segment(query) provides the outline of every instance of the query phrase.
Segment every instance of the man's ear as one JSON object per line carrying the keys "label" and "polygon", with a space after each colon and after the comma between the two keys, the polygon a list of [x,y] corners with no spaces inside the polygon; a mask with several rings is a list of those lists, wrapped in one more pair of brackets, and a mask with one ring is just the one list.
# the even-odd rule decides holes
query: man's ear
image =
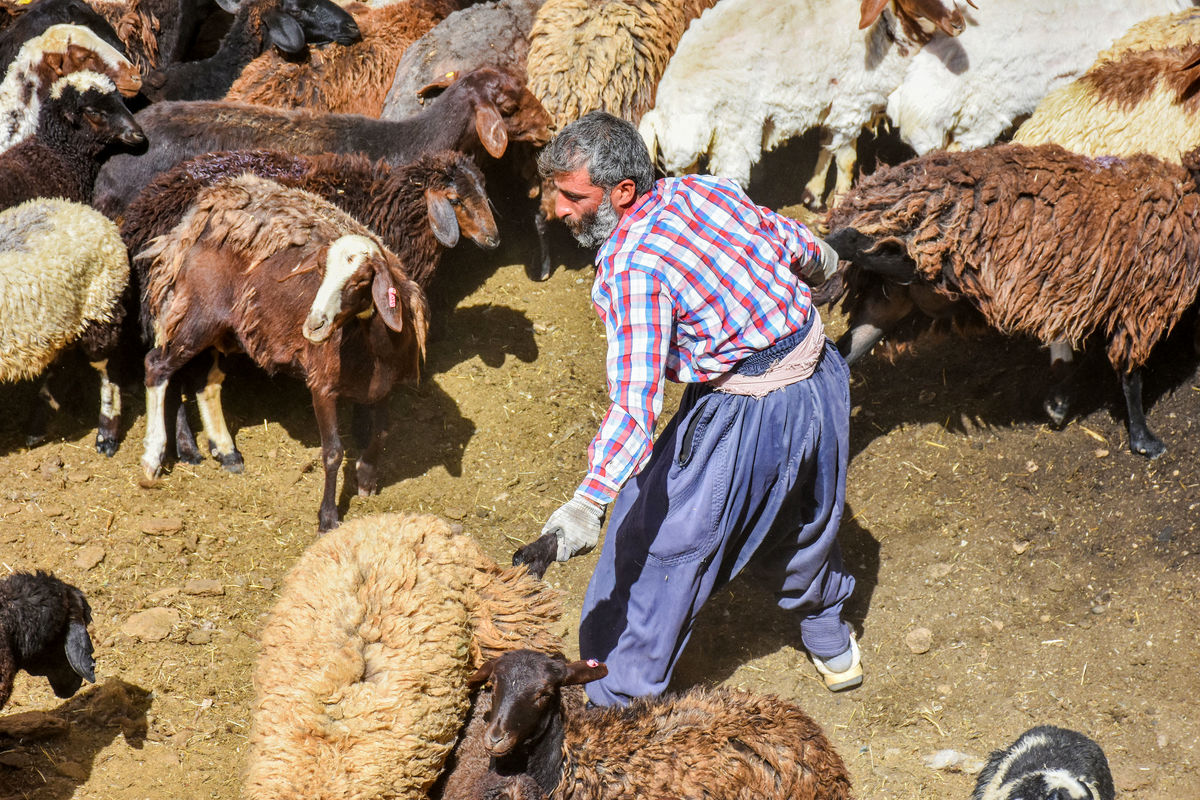
{"label": "man's ear", "polygon": [[618,183],[611,191],[610,197],[613,206],[619,209],[624,210],[631,206],[637,197],[636,186],[635,182],[631,179],[627,178]]}

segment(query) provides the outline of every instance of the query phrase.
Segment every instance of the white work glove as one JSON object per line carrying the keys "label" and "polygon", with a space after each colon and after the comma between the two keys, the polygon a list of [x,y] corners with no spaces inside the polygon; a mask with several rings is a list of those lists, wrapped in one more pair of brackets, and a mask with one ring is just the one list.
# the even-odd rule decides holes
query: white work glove
{"label": "white work glove", "polygon": [[596,546],[606,508],[577,494],[551,514],[542,529],[542,535],[554,533],[558,540],[557,561],[564,562],[576,555],[588,552]]}
{"label": "white work glove", "polygon": [[806,283],[813,287],[819,286],[824,283],[838,271],[839,256],[832,246],[819,237],[815,239],[819,249],[818,259],[805,266],[804,275]]}

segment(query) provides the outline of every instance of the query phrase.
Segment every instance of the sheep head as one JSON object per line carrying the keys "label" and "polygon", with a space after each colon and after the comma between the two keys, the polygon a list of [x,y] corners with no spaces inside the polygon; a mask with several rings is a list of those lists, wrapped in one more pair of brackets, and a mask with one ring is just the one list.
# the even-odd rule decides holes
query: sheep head
{"label": "sheep head", "polygon": [[415,283],[404,278],[393,255],[365,236],[350,234],[336,240],[327,248],[324,276],[302,328],[303,337],[315,344],[323,343],[351,317],[369,317],[376,313],[388,328],[399,333],[405,329],[404,315],[410,316],[417,345],[418,357],[424,353],[424,340],[426,328],[424,295]]}
{"label": "sheep head", "polygon": [[[962,0],[861,0],[859,29],[868,28],[876,21],[890,2],[894,2],[894,12],[906,34],[915,44],[923,44],[931,39],[937,29],[949,36],[958,36],[965,28],[965,21],[961,10]],[[964,1],[972,7],[976,7],[971,0]]]}
{"label": "sheep head", "polygon": [[0,707],[6,702],[12,686],[12,676],[21,668],[30,674],[47,678],[57,697],[68,698],[78,691],[84,679],[95,682],[93,646],[87,631],[91,618],[90,606],[80,590],[42,571],[35,574],[17,573],[0,583]]}
{"label": "sheep head", "polygon": [[492,250],[499,245],[499,235],[486,191],[482,174],[469,157],[457,152],[447,152],[440,155],[436,160],[445,162],[425,181],[424,192],[431,231],[444,247],[453,247],[458,241],[461,233],[483,248]]}
{"label": "sheep head", "polygon": [[593,660],[568,662],[559,654],[551,655],[529,650],[518,650],[508,652],[485,663],[469,679],[469,684],[475,687],[491,681],[493,689],[489,724],[483,734],[483,748],[494,757],[506,755],[525,743],[538,738],[546,731],[552,716],[560,710],[560,691],[563,686],[583,684],[605,677],[609,672],[604,664]]}
{"label": "sheep head", "polygon": [[145,142],[145,135],[118,95],[115,85],[107,76],[91,71],[74,72],[58,80],[51,86],[50,97],[56,100],[63,99],[62,114],[68,125],[75,130],[91,129],[96,143],[100,148],[115,141],[128,146],[135,146]]}
{"label": "sheep head", "polygon": [[76,72],[91,71],[106,75],[113,80],[120,93],[127,97],[134,97],[141,88],[141,76],[136,66],[120,52],[86,27],[69,24],[59,24],[48,27],[44,33],[24,43],[15,63],[32,63],[42,86],[49,86],[56,80]]}
{"label": "sheep head", "polygon": [[[361,40],[361,33],[353,17],[345,10],[330,0],[258,0],[262,6],[261,19],[266,28],[266,39],[283,53],[295,54],[302,52],[308,44],[326,44],[332,42],[342,45],[349,45]],[[220,5],[232,13],[253,0],[244,0],[240,3],[230,0],[220,0]]]}
{"label": "sheep head", "polygon": [[[489,155],[498,159],[504,154],[510,138],[542,144],[549,140],[549,117],[521,80],[508,72],[490,67],[482,67],[461,75],[457,72],[449,72],[420,90],[417,95],[424,100],[442,91],[466,94],[474,109],[474,133]],[[463,149],[470,149],[474,142],[463,142]]]}

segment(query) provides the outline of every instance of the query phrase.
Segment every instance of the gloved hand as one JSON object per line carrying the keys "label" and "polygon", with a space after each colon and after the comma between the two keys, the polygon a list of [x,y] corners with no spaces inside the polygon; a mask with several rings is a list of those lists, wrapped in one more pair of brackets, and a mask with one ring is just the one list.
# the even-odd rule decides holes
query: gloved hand
{"label": "gloved hand", "polygon": [[839,255],[831,245],[822,239],[816,237],[816,243],[819,249],[818,258],[805,266],[803,278],[812,287],[819,286],[824,283],[838,271]]}
{"label": "gloved hand", "polygon": [[555,533],[558,539],[557,561],[566,562],[570,557],[590,551],[597,543],[606,508],[577,494],[550,515],[542,530],[542,534]]}

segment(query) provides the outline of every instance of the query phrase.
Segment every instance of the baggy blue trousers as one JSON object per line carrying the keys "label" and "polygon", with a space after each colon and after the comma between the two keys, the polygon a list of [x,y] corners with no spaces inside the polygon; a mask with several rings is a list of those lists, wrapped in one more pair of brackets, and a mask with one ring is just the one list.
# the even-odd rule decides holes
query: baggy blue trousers
{"label": "baggy blue trousers", "polygon": [[686,388],[680,407],[659,438],[645,467],[623,488],[614,503],[606,537],[584,600],[579,640],[581,657],[605,661],[609,676],[586,686],[590,699],[598,705],[623,704],[633,697],[663,693],[689,637],[696,615],[709,596],[738,573],[754,555],[767,561],[772,573],[783,573],[778,590],[779,605],[798,614],[801,639],[808,652],[827,659],[847,650],[850,630],[840,614],[854,587],[854,578],[844,569],[837,538],[843,507],[848,456],[849,397],[847,365],[829,341],[812,377],[775,390],[760,398],[718,392],[701,383]]}

